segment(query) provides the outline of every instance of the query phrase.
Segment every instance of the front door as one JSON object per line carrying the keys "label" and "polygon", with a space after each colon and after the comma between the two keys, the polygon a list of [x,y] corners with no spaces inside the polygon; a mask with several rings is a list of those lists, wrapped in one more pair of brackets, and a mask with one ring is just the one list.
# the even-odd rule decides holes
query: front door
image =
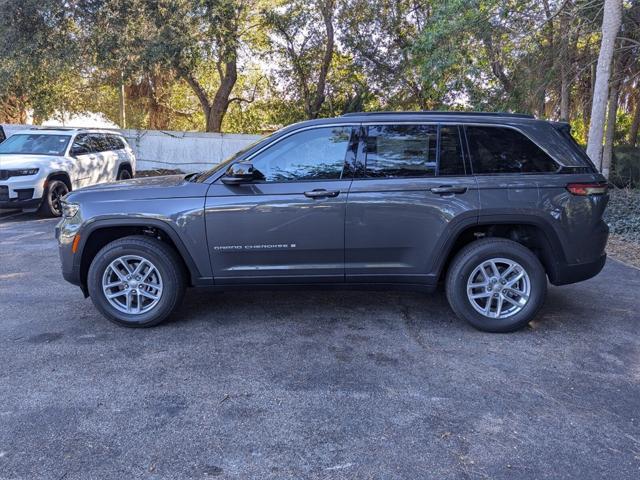
{"label": "front door", "polygon": [[463,223],[472,224],[477,221],[479,198],[477,186],[464,153],[461,129],[455,125],[414,124],[365,125],[366,133],[358,160],[359,170],[350,190],[346,218],[345,270],[347,282],[378,282],[430,284],[435,281],[435,272],[443,257],[444,243],[457,226]]}
{"label": "front door", "polygon": [[74,157],[74,167],[71,172],[74,189],[94,184],[93,178],[95,174],[98,148],[94,138],[90,134],[83,133],[76,136],[69,153]]}
{"label": "front door", "polygon": [[356,143],[354,129],[350,126],[307,128],[282,137],[248,159],[257,173],[257,180],[239,185],[226,185],[218,178],[207,193],[205,213],[210,256],[216,284],[259,283],[344,282],[344,230],[346,199],[352,179],[352,165]]}

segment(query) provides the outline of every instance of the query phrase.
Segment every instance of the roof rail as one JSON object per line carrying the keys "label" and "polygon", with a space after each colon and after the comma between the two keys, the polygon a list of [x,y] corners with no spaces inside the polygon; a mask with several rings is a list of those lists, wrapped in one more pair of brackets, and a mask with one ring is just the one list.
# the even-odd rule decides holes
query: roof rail
{"label": "roof rail", "polygon": [[374,111],[372,112],[358,112],[346,113],[342,115],[343,117],[356,116],[392,115],[444,115],[477,116],[486,116],[523,118],[530,119],[534,119],[535,117],[529,114],[502,112],[488,112],[466,111],[397,111],[399,112],[391,111]]}
{"label": "roof rail", "polygon": [[82,128],[66,127],[44,126],[31,126],[30,125],[29,130],[46,130],[67,131],[71,131],[82,130]]}

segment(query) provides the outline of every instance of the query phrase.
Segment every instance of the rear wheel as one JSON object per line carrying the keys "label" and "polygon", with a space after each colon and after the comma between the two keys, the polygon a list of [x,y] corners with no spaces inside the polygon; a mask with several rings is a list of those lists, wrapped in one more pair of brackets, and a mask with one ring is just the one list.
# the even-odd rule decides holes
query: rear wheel
{"label": "rear wheel", "polygon": [[66,183],[60,180],[49,180],[45,189],[42,202],[38,211],[40,215],[48,217],[58,217],[62,215],[61,201],[62,197],[68,193],[69,189]]}
{"label": "rear wheel", "polygon": [[131,179],[132,177],[130,170],[126,167],[121,167],[118,172],[117,177],[117,181]]}
{"label": "rear wheel", "polygon": [[473,242],[462,249],[454,259],[447,274],[446,289],[448,300],[454,312],[480,330],[492,332],[509,332],[514,331],[528,324],[535,316],[544,302],[547,284],[545,271],[535,254],[521,244],[510,240],[498,238],[489,238]]}
{"label": "rear wheel", "polygon": [[88,274],[88,290],[94,305],[108,319],[120,325],[131,327],[147,327],[159,324],[169,316],[178,305],[183,296],[185,285],[184,273],[181,261],[173,249],[157,239],[144,236],[130,236],[111,242],[98,252],[91,264]]}

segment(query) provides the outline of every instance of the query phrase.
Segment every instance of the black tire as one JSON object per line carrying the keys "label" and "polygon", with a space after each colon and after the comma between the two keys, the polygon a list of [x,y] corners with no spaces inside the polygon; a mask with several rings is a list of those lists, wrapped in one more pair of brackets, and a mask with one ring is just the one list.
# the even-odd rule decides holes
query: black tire
{"label": "black tire", "polygon": [[41,216],[48,217],[59,217],[62,215],[62,211],[60,203],[60,199],[69,192],[69,188],[67,184],[60,180],[55,179],[48,181],[43,196],[42,202],[37,213]]}
{"label": "black tire", "polygon": [[[175,309],[182,299],[185,288],[185,274],[182,262],[175,250],[159,240],[147,236],[137,235],[122,238],[109,243],[96,254],[90,266],[87,281],[89,294],[96,308],[109,320],[119,325],[129,327],[150,327],[158,324],[165,320]],[[139,256],[150,261],[157,269],[162,279],[163,289],[157,304],[147,312],[136,314],[130,314],[120,311],[109,303],[103,291],[102,282],[105,271],[112,261],[125,255],[132,255]]]}
{"label": "black tire", "polygon": [[[463,248],[455,257],[448,270],[446,278],[446,294],[451,307],[457,316],[467,321],[477,329],[488,332],[513,332],[527,325],[536,315],[542,306],[546,295],[547,281],[545,270],[539,260],[533,252],[521,244],[507,239],[497,238],[487,238],[475,241]],[[491,318],[480,313],[475,309],[467,295],[467,282],[475,269],[483,262],[494,258],[504,258],[518,263],[528,274],[530,282],[530,293],[529,298],[519,312],[505,318]]]}
{"label": "black tire", "polygon": [[126,167],[121,167],[118,172],[116,180],[120,181],[121,180],[127,180],[132,178],[132,175],[130,170]]}

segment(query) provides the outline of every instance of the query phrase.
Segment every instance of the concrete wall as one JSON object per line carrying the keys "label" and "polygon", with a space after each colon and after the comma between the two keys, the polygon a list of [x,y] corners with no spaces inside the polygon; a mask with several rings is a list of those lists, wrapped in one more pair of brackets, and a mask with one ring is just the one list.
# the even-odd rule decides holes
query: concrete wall
{"label": "concrete wall", "polygon": [[[164,169],[177,170],[187,173],[204,170],[220,162],[234,153],[259,139],[259,135],[201,133],[191,132],[139,130],[116,130],[123,134],[134,151],[137,161],[137,170],[143,170]],[[17,131],[32,128],[28,125],[3,125],[6,135],[9,136]]]}

